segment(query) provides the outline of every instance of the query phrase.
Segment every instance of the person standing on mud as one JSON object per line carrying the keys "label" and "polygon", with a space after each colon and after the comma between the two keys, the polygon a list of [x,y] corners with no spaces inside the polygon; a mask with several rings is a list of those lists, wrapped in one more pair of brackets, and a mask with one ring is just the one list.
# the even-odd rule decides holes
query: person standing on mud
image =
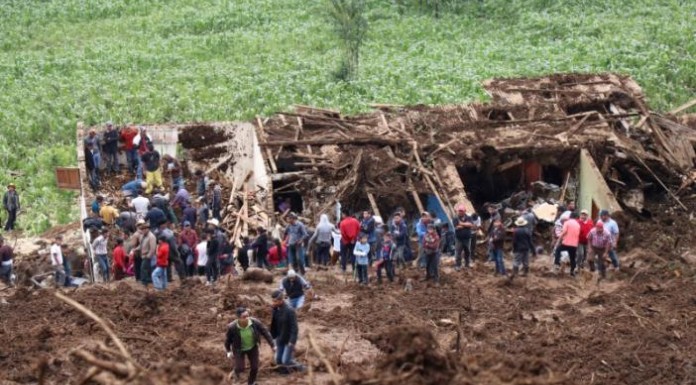
{"label": "person standing on mud", "polygon": [[165,163],[166,171],[170,177],[171,183],[172,191],[177,192],[184,187],[184,183],[181,166],[180,162],[176,158],[166,153],[163,157]]}
{"label": "person standing on mud", "polygon": [[13,249],[9,245],[5,244],[4,239],[1,235],[0,238],[0,280],[8,286],[13,286],[12,278],[13,268]]}
{"label": "person standing on mud", "polygon": [[262,337],[268,342],[274,352],[276,351],[276,347],[271,335],[268,330],[261,321],[250,316],[250,311],[246,308],[240,307],[236,309],[237,320],[229,324],[224,345],[226,351],[227,357],[234,360],[234,371],[237,381],[241,381],[241,376],[245,369],[245,357],[249,357],[250,371],[247,382],[250,385],[255,385],[259,367],[259,349]]}
{"label": "person standing on mud", "polygon": [[158,238],[158,243],[156,253],[155,268],[152,274],[152,280],[154,288],[160,291],[167,289],[167,268],[169,264],[170,246],[166,235],[161,234]]}
{"label": "person standing on mud", "polygon": [[62,251],[62,241],[63,239],[61,235],[57,235],[53,244],[50,249],[51,264],[55,274],[54,279],[56,287],[62,286],[66,286],[67,280],[63,259],[64,259]]}
{"label": "person standing on mud", "polygon": [[258,235],[250,247],[255,251],[255,254],[257,263],[257,267],[270,269],[270,265],[267,259],[269,250],[268,243],[269,243],[268,238],[267,232],[265,228],[260,225],[257,229]]}
{"label": "person standing on mud", "polygon": [[288,220],[289,224],[284,232],[287,239],[288,251],[288,266],[296,270],[299,270],[301,274],[305,274],[305,265],[304,242],[308,235],[306,228],[302,222],[298,221],[297,215],[291,212],[288,216]]}
{"label": "person standing on mud", "polygon": [[529,254],[537,255],[532,240],[531,232],[528,227],[528,223],[524,216],[519,216],[515,222],[516,229],[513,232],[513,253],[514,257],[513,264],[513,276],[517,275],[521,265],[523,270],[522,276],[527,276],[529,272]]}
{"label": "person standing on mud", "polygon": [[148,222],[141,222],[140,229],[142,235],[140,245],[141,264],[140,271],[140,280],[143,285],[147,286],[151,281],[152,266],[154,266],[156,262],[157,240],[154,234],[150,230],[150,226]]}
{"label": "person standing on mud", "polygon": [[588,252],[590,271],[595,272],[595,262],[601,279],[606,278],[606,270],[605,261],[608,256],[613,244],[612,241],[612,237],[609,231],[605,229],[602,222],[598,221],[593,229],[588,233],[588,245],[590,249]]}
{"label": "person standing on mud", "polygon": [[116,241],[116,245],[112,253],[112,258],[113,262],[112,269],[115,282],[123,279],[126,275],[126,270],[127,266],[126,255],[123,244],[124,244],[124,240],[119,237]]}
{"label": "person standing on mud", "polygon": [[272,293],[272,305],[273,309],[271,327],[271,335],[275,341],[276,349],[275,361],[277,365],[281,366],[283,371],[287,374],[298,366],[294,360],[293,356],[295,345],[298,339],[299,329],[295,311],[284,301],[284,294],[282,290],[277,290]]}
{"label": "person standing on mud", "polygon": [[120,168],[118,157],[118,150],[119,132],[114,129],[112,122],[106,122],[106,130],[103,134],[104,145],[102,147],[106,162],[106,167],[105,171],[110,173],[119,174]]}
{"label": "person standing on mud", "polygon": [[505,234],[505,229],[501,220],[497,218],[493,223],[489,235],[489,258],[495,262],[495,270],[497,275],[505,276],[506,274],[503,251]]}
{"label": "person standing on mud", "polygon": [[408,230],[406,224],[403,220],[401,214],[397,212],[394,215],[390,231],[395,244],[395,250],[393,255],[399,267],[405,267],[405,253],[409,239],[408,234]]}
{"label": "person standing on mud", "polygon": [[320,265],[326,266],[329,262],[331,245],[333,238],[333,233],[336,232],[335,226],[329,221],[327,214],[322,214],[314,232],[309,242],[310,245],[316,245],[317,263]]}
{"label": "person standing on mud", "polygon": [[360,232],[368,236],[368,243],[370,246],[369,261],[370,267],[374,259],[375,248],[377,242],[376,221],[374,216],[371,211],[365,209],[362,213],[362,217],[360,223]]}
{"label": "person standing on mud", "polygon": [[393,255],[395,248],[391,233],[385,232],[383,235],[383,240],[377,253],[376,258],[377,276],[378,284],[382,284],[382,270],[385,270],[386,275],[390,282],[394,282],[394,275]]}
{"label": "person standing on mud", "polygon": [[618,225],[616,221],[611,218],[608,210],[600,210],[600,218],[605,230],[607,230],[612,236],[612,246],[609,252],[609,256],[614,269],[619,270],[620,265],[617,253],[616,252],[620,234]]}
{"label": "person standing on mud", "polygon": [[589,214],[587,210],[582,210],[580,213],[580,218],[577,220],[580,225],[580,232],[578,249],[577,254],[577,265],[579,269],[583,269],[587,257],[588,249],[588,235],[590,231],[594,228],[594,224],[591,218],[589,218]]}
{"label": "person standing on mud", "polygon": [[343,217],[339,225],[341,236],[341,269],[345,274],[348,263],[353,270],[354,258],[353,252],[360,232],[360,224],[355,217],[346,212]]}
{"label": "person standing on mud", "polygon": [[368,238],[367,234],[361,234],[359,238],[359,242],[355,244],[353,252],[355,259],[355,267],[357,274],[358,284],[367,286],[369,281],[368,276],[368,270],[369,260],[370,246],[368,242]]}
{"label": "person standing on mud", "polygon": [[134,138],[138,135],[138,131],[135,127],[131,126],[127,126],[121,130],[120,136],[122,141],[124,142],[124,147],[126,154],[127,163],[127,167],[130,172],[135,175],[137,172],[139,160],[139,157],[137,153],[137,149],[134,144]]}
{"label": "person standing on mud", "polygon": [[100,231],[100,235],[92,242],[92,247],[97,258],[103,281],[108,282],[110,277],[109,274],[109,269],[110,265],[108,257],[108,250],[107,246],[108,242],[108,228],[104,228]]}
{"label": "person standing on mud", "polygon": [[[556,243],[559,257],[563,251],[568,253],[570,261],[570,272],[571,276],[575,276],[576,262],[577,250],[579,242],[580,232],[580,225],[577,220],[577,213],[572,212],[569,219],[565,221],[559,238]],[[560,270],[560,259],[555,262],[555,268]]]}
{"label": "person standing on mud", "polygon": [[423,253],[426,264],[426,274],[425,281],[432,279],[434,283],[439,284],[439,254],[440,238],[436,231],[434,224],[428,223],[426,233],[423,238]]}
{"label": "person standing on mud", "polygon": [[159,152],[155,150],[154,146],[150,143],[147,148],[147,152],[141,155],[141,160],[144,166],[145,174],[145,178],[147,185],[146,194],[151,194],[154,188],[162,189],[163,187],[162,172],[160,163],[161,159]]}
{"label": "person standing on mud", "polygon": [[462,261],[462,253],[465,261],[465,268],[470,268],[471,258],[472,230],[474,226],[473,220],[467,213],[465,205],[459,205],[457,208],[457,216],[452,221],[455,231],[455,271],[459,271],[461,269]]}
{"label": "person standing on mud", "polygon": [[3,208],[7,211],[8,215],[7,221],[4,230],[6,231],[10,231],[14,230],[16,221],[17,215],[20,209],[20,202],[18,193],[16,191],[16,187],[14,183],[9,183],[6,191],[3,197]]}

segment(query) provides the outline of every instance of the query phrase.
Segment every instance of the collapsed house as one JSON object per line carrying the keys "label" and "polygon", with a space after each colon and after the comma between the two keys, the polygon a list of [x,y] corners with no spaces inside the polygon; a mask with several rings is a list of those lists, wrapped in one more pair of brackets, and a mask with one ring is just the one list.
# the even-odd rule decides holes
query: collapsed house
{"label": "collapsed house", "polygon": [[[336,205],[354,213],[369,208],[386,219],[399,206],[409,213],[430,211],[446,222],[460,203],[471,212],[484,212],[485,205],[496,204],[513,213],[534,206],[542,220],[554,221],[556,203],[574,199],[579,209],[589,210],[595,218],[601,208],[618,214],[627,209],[641,213],[645,194],[666,194],[678,205],[686,209],[670,186],[681,186],[680,191],[694,182],[696,132],[673,118],[650,111],[640,86],[629,77],[613,74],[562,74],[530,79],[493,79],[483,84],[492,102],[450,106],[412,106],[374,105],[375,112],[347,117],[336,111],[303,106],[266,118],[257,117],[253,122],[200,123],[184,125],[147,126],[151,134],[157,132],[180,146],[160,149],[185,160],[188,186],[193,186],[193,170],[200,169],[223,186],[224,207],[222,224],[235,239],[260,225],[269,228],[282,223],[290,210],[312,225],[322,212],[336,216]],[[78,155],[83,169],[82,150],[83,127],[78,127]],[[83,187],[83,197],[88,204],[91,193]],[[278,201],[285,201],[288,208],[280,213]],[[88,186],[83,172],[83,186]]]}

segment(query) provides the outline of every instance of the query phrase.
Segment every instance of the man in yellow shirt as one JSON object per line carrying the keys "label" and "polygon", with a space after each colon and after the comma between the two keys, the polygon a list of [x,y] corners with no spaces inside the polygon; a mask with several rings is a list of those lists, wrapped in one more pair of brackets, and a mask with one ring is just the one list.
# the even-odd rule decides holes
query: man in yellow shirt
{"label": "man in yellow shirt", "polygon": [[116,219],[120,215],[117,209],[113,207],[113,201],[109,199],[102,207],[99,212],[99,214],[104,222],[105,223],[110,226],[114,224]]}

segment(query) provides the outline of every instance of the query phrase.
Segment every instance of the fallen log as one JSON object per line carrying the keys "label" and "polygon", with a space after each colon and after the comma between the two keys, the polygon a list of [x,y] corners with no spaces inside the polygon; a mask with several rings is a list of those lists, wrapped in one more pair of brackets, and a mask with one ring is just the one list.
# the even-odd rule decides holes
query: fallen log
{"label": "fallen log", "polygon": [[355,137],[351,138],[337,139],[307,139],[295,141],[291,140],[275,141],[271,141],[259,144],[263,147],[292,146],[307,145],[356,145],[363,144],[370,145],[368,144],[381,145],[395,145],[408,143],[408,139],[393,139],[374,137]]}

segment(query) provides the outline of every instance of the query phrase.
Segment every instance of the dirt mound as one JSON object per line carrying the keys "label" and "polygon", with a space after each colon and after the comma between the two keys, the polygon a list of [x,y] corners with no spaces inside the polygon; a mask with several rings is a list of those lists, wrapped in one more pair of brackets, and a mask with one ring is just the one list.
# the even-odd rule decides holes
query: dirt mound
{"label": "dirt mound", "polygon": [[371,340],[376,345],[387,354],[377,364],[374,373],[363,373],[354,377],[348,374],[345,383],[355,385],[361,384],[374,383],[374,379],[379,379],[380,384],[398,383],[408,379],[408,384],[415,384],[432,385],[449,383],[456,374],[456,362],[452,356],[441,352],[438,343],[429,329],[422,327],[401,326]]}

